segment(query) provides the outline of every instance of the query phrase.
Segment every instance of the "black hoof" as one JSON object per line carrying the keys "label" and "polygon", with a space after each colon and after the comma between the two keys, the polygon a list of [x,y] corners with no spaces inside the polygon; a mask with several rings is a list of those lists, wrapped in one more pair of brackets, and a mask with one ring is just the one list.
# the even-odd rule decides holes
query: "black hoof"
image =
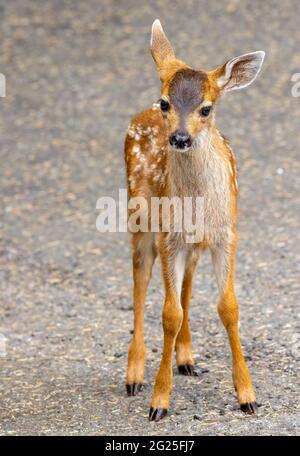
{"label": "black hoof", "polygon": [[194,365],[188,364],[184,364],[186,365],[182,365],[178,366],[178,368],[179,374],[187,376],[199,376],[199,374],[197,370],[196,370]]}
{"label": "black hoof", "polygon": [[149,421],[156,421],[156,422],[160,420],[166,416],[168,411],[167,409],[163,408],[154,409],[153,407],[150,408],[149,417]]}
{"label": "black hoof", "polygon": [[258,412],[258,406],[256,402],[251,402],[253,403],[247,403],[241,404],[240,408],[242,411],[243,412],[250,415],[255,414]]}
{"label": "black hoof", "polygon": [[140,392],[142,390],[143,386],[143,384],[138,383],[134,383],[132,384],[126,384],[127,395],[130,396],[136,396],[138,392]]}

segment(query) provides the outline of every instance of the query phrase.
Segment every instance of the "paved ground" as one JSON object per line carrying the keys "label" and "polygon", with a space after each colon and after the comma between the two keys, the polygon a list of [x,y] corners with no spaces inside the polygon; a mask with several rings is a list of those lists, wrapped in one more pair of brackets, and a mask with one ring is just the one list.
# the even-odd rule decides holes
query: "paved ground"
{"label": "paved ground", "polygon": [[[291,75],[300,70],[298,1],[166,1],[102,0],[74,1],[0,0],[1,39],[0,70],[7,78],[7,97],[0,99],[1,209],[0,261],[1,303],[0,331],[6,338],[7,355],[1,358],[0,434],[116,434],[134,435],[299,434],[299,225],[299,134],[300,98],[291,97]],[[176,376],[170,416],[158,424],[147,422],[148,407],[162,346],[161,309],[163,297],[158,267],[150,287],[146,313],[146,330],[149,353],[146,374],[148,385],[138,397],[127,399],[124,388],[126,353],[132,329],[130,255],[126,234],[99,234],[95,228],[97,198],[114,194],[124,183],[122,141],[130,116],[152,103],[159,95],[159,84],[149,52],[149,33],[152,19],[160,18],[174,43],[179,56],[195,66],[211,69],[229,57],[262,48],[268,53],[262,75],[251,88],[227,95],[219,106],[218,122],[224,134],[231,138],[238,160],[240,191],[240,245],[238,257],[237,290],[240,302],[242,339],[261,407],[257,418],[240,415],[231,384],[229,351],[225,335],[216,313],[217,292],[208,255],[203,256],[195,282],[191,319],[195,357],[203,372],[201,377],[193,379]]]}

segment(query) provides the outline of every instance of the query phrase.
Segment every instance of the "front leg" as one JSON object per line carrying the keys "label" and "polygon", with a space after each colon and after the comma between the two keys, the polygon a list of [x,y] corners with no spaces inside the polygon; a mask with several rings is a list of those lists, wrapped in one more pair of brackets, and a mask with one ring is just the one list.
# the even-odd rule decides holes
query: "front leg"
{"label": "front leg", "polygon": [[255,413],[257,409],[256,399],[251,380],[250,374],[244,358],[239,336],[238,321],[238,303],[235,295],[234,286],[234,274],[235,252],[235,247],[234,243],[224,242],[212,248],[212,257],[217,278],[220,294],[220,300],[218,306],[218,312],[227,332],[232,354],[232,371],[233,381],[240,405],[241,410],[246,413],[251,414]]}
{"label": "front leg", "polygon": [[169,399],[172,388],[173,377],[172,368],[172,357],[176,338],[182,324],[183,312],[180,301],[181,290],[185,268],[186,258],[186,252],[184,247],[180,250],[173,251],[166,244],[161,247],[161,258],[163,275],[165,287],[165,300],[163,310],[163,321],[164,341],[163,352],[160,367],[156,377],[154,391],[149,416],[149,421],[158,421],[166,415],[169,407]]}
{"label": "front leg", "polygon": [[181,297],[181,303],[183,311],[183,319],[181,327],[176,339],[175,349],[176,351],[176,360],[179,373],[188,376],[198,376],[197,370],[195,370],[191,343],[191,335],[189,321],[189,307],[192,290],[192,280],[199,256],[199,250],[193,247],[189,252],[187,256],[185,272],[182,286]]}

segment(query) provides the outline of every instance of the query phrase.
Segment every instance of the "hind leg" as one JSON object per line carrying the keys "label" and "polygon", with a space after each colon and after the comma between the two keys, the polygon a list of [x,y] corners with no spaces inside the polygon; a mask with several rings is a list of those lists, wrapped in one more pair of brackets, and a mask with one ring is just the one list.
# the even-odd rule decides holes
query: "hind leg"
{"label": "hind leg", "polygon": [[142,388],[144,380],[144,367],[146,354],[146,350],[144,342],[144,307],[147,290],[151,275],[152,269],[156,254],[153,235],[150,233],[140,233],[133,236],[133,273],[134,285],[133,296],[134,318],[134,330],[132,339],[128,353],[128,363],[126,381],[127,394],[130,396],[136,395]]}

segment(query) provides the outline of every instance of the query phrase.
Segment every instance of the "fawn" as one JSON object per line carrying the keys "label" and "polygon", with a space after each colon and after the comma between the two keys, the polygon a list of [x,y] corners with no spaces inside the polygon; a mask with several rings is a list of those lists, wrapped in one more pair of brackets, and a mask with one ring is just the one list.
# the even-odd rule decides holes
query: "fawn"
{"label": "fawn", "polygon": [[257,403],[250,376],[243,354],[239,337],[238,322],[238,305],[234,290],[235,258],[237,239],[237,190],[235,159],[229,143],[219,132],[215,125],[215,104],[220,95],[228,91],[246,87],[254,81],[260,71],[265,55],[263,51],[249,53],[231,59],[213,71],[194,70],[176,57],[173,49],[163,30],[159,20],[155,20],[152,27],[151,52],[161,80],[161,98],[153,107],[133,118],[127,132],[125,150],[129,197],[141,196],[149,200],[153,197],[202,196],[204,203],[204,235],[200,242],[186,243],[184,233],[166,232],[132,232],[134,295],[134,331],[128,354],[128,364],[126,382],[127,395],[135,396],[143,386],[146,349],[144,343],[144,306],[146,293],[156,255],[160,256],[165,293],[165,299],[162,313],[164,337],[162,359],[156,378],[149,416],[150,421],[159,421],[167,414],[172,386],[172,354],[175,347],[177,367],[180,374],[191,376],[197,375],[193,359],[188,315],[192,286],[192,279],[200,251],[206,247],[210,249],[220,295],[218,312],[227,332],[232,354],[232,376],[240,407],[243,412],[250,414],[257,412]]}

